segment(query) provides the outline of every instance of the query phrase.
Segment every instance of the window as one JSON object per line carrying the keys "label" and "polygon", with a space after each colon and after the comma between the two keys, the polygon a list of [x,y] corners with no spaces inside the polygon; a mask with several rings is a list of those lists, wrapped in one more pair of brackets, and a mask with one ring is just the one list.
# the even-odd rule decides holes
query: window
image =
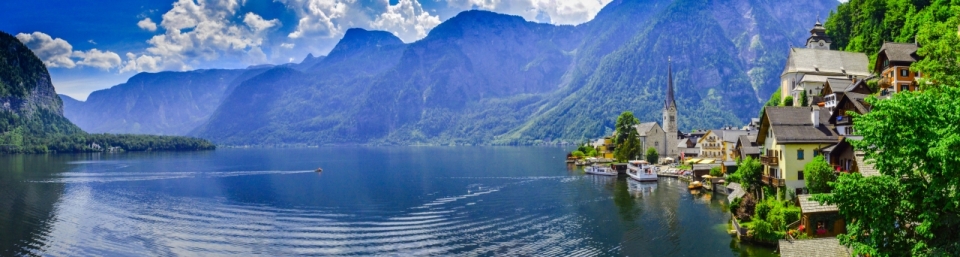
{"label": "window", "polygon": [[659,146],[659,142],[655,142],[655,146],[659,147],[657,146]]}
{"label": "window", "polygon": [[804,175],[802,170],[800,171],[798,171],[798,180],[804,180]]}
{"label": "window", "polygon": [[797,150],[797,159],[800,160],[804,160],[804,150],[800,149],[801,150]]}
{"label": "window", "polygon": [[909,91],[909,85],[905,84],[902,84],[900,90],[900,92]]}
{"label": "window", "polygon": [[907,69],[901,69],[900,72],[901,70],[900,74],[901,72],[900,76],[902,77],[906,77],[909,76],[909,70]]}

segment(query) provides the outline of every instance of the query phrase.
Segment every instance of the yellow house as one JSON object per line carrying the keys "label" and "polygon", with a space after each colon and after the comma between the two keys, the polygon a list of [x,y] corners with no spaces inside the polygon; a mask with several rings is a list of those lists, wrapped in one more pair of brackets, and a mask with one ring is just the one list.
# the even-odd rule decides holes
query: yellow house
{"label": "yellow house", "polygon": [[761,147],[761,155],[760,160],[763,165],[763,183],[777,190],[778,195],[782,190],[787,198],[797,195],[805,194],[806,190],[803,172],[804,166],[819,154],[818,150],[838,142],[839,137],[835,131],[829,127],[829,112],[825,109],[814,106],[812,107],[766,107],[762,116],[760,130],[756,141]]}

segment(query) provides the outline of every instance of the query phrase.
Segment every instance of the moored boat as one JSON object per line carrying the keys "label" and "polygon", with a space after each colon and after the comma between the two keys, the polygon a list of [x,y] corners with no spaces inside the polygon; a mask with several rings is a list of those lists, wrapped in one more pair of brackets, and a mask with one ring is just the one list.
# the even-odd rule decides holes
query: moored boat
{"label": "moored boat", "polygon": [[699,189],[703,187],[703,184],[699,181],[693,181],[688,185],[688,189],[692,190],[697,189]]}
{"label": "moored boat", "polygon": [[631,178],[638,181],[657,181],[657,174],[656,167],[643,160],[633,160],[628,162],[627,169],[627,175]]}
{"label": "moored boat", "polygon": [[608,167],[604,167],[597,165],[594,165],[587,167],[584,169],[585,173],[590,174],[608,176],[616,176],[617,172],[612,169]]}

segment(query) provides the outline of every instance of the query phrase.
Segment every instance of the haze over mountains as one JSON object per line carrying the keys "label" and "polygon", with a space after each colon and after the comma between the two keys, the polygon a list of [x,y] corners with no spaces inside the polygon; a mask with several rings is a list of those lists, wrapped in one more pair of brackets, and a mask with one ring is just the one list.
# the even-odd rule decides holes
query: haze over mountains
{"label": "haze over mountains", "polygon": [[643,121],[659,121],[665,89],[667,60],[672,57],[681,130],[742,124],[758,112],[761,102],[776,89],[789,46],[802,44],[818,15],[824,17],[839,4],[834,0],[769,1],[751,0],[681,1],[624,1],[612,1],[592,21],[576,26],[560,26],[528,22],[519,17],[480,11],[466,11],[438,25],[423,40],[406,44],[388,32],[351,29],[326,57],[309,57],[299,64],[253,67],[242,70],[206,70],[141,74],[118,86],[95,92],[84,102],[64,98],[65,116],[87,131],[96,132],[191,135],[230,145],[319,144],[526,144],[597,137],[612,130],[617,114],[630,109]]}

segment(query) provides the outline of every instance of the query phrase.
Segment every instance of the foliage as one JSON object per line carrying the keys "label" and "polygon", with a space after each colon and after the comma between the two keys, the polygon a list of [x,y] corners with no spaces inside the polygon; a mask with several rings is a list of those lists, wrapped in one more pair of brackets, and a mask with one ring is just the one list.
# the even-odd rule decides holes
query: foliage
{"label": "foliage", "polygon": [[712,167],[709,171],[710,176],[719,177],[723,176],[723,173],[721,167],[717,166],[716,167]]}
{"label": "foliage", "polygon": [[38,81],[43,80],[49,81],[49,76],[46,68],[41,60],[32,53],[29,49],[13,36],[4,32],[0,31],[0,98],[7,97],[26,97],[32,90],[38,86]]}
{"label": "foliage", "polygon": [[758,117],[762,117],[763,115],[764,109],[768,106],[779,106],[781,103],[781,88],[780,90],[778,86],[778,89],[771,95],[767,101],[761,108],[760,113],[756,116]]}
{"label": "foliage", "polygon": [[740,209],[740,205],[743,200],[739,197],[733,199],[729,206],[729,211],[734,215],[736,215],[738,210]]}
{"label": "foliage", "polygon": [[794,106],[794,100],[792,96],[786,96],[781,104],[781,106]]}
{"label": "foliage", "polygon": [[592,148],[590,148],[588,152],[585,154],[588,156],[595,157],[599,157],[599,153],[596,149]]}
{"label": "foliage", "polygon": [[801,92],[801,93],[799,101],[800,106],[804,107],[808,106],[808,98],[807,91],[805,90]]}
{"label": "foliage", "polygon": [[616,121],[615,129],[616,133],[615,144],[621,145],[627,140],[628,132],[635,130],[634,127],[635,125],[639,124],[639,120],[634,116],[632,112],[628,111],[625,111],[619,115]]}
{"label": "foliage", "polygon": [[915,23],[920,24],[916,40],[922,44],[917,54],[924,58],[912,65],[910,70],[917,71],[922,71],[924,75],[922,85],[927,82],[956,86],[960,86],[960,4],[956,1],[949,5],[944,4],[945,1],[934,1],[934,4],[920,12],[916,18]]}
{"label": "foliage", "polygon": [[739,220],[746,221],[752,221],[756,208],[757,204],[756,196],[755,198],[752,194],[745,194],[741,201],[739,203],[739,207],[737,211],[736,216]]}
{"label": "foliage", "polygon": [[584,157],[585,155],[582,151],[576,150],[571,153],[571,155],[574,157],[580,159]]}
{"label": "foliage", "polygon": [[854,127],[864,138],[859,141],[850,141],[853,146],[864,151],[866,160],[873,163],[881,175],[866,178],[858,174],[843,175],[833,185],[833,194],[817,196],[816,200],[838,205],[841,214],[848,221],[847,234],[839,236],[841,243],[850,246],[859,253],[865,253],[874,256],[922,256],[951,255],[960,251],[960,194],[957,190],[960,183],[960,148],[960,129],[957,125],[960,118],[960,108],[955,99],[960,98],[960,88],[954,87],[929,88],[921,92],[905,92],[896,94],[890,99],[881,101],[873,98],[867,100],[873,107],[872,112],[862,115],[854,115]]}
{"label": "foliage", "polygon": [[804,170],[804,178],[806,186],[812,194],[825,193],[829,193],[831,189],[828,183],[834,181],[836,177],[832,168],[826,161],[823,155],[819,155],[805,165]]}
{"label": "foliage", "polygon": [[646,152],[645,157],[646,161],[652,164],[656,164],[659,158],[659,155],[657,151],[654,147],[650,147]]}
{"label": "foliage", "polygon": [[767,198],[766,197],[767,201],[762,202],[756,206],[755,210],[754,217],[758,219],[764,220],[768,218],[768,215],[773,207],[768,203],[771,198]]}
{"label": "foliage", "polygon": [[639,157],[642,153],[643,155],[641,143],[639,141],[637,133],[635,129],[632,129],[627,132],[627,137],[624,143],[620,145],[615,149],[614,156],[618,161],[623,162]]}
{"label": "foliage", "polygon": [[749,228],[752,233],[754,238],[761,241],[771,242],[775,242],[784,237],[778,233],[771,223],[765,220],[757,219],[752,222],[752,227]]}
{"label": "foliage", "polygon": [[763,168],[759,161],[751,157],[747,157],[738,168],[737,171],[741,185],[749,192],[757,189],[762,187],[762,172]]}

